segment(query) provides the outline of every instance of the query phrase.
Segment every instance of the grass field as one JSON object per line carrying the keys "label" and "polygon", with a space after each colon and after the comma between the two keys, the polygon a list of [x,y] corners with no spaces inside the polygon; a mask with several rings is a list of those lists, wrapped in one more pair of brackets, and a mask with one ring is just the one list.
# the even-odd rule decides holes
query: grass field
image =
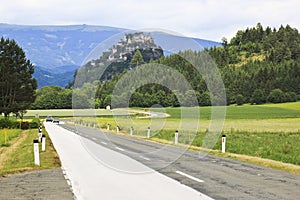
{"label": "grass field", "polygon": [[[275,104],[257,105],[231,106],[226,107],[227,112],[224,120],[223,129],[224,133],[236,131],[257,132],[300,132],[300,102],[296,102],[294,103]],[[132,125],[136,131],[142,131],[150,127],[154,130],[172,130],[183,129],[179,126],[184,126],[183,130],[195,130],[195,126],[198,126],[198,130],[202,132],[208,130],[210,126],[213,122],[210,118],[211,107],[200,107],[200,120],[197,118],[192,118],[192,115],[188,115],[181,119],[181,108],[165,108],[166,112],[172,117],[155,119],[142,119],[135,116],[127,117],[97,116],[99,117],[82,118],[81,120],[96,124],[104,128],[109,123],[114,130],[118,124],[122,129],[129,129]],[[194,111],[196,108],[185,108],[186,111]],[[153,111],[160,110],[162,109],[155,109],[154,107]]]}
{"label": "grass field", "polygon": [[[242,106],[238,106],[234,105],[228,106],[225,107],[226,111],[226,120],[235,119],[233,120],[240,119],[254,119],[258,120],[263,119],[271,119],[294,118],[300,118],[300,102],[294,102],[292,103],[275,104],[255,105],[251,105],[247,104]],[[200,107],[200,118],[203,119],[207,119],[207,120],[211,118],[211,107]],[[178,108],[166,108],[166,112],[171,115],[172,118],[181,118],[181,110]],[[220,109],[224,109],[224,107],[215,107],[216,110]],[[188,109],[193,110],[196,108],[185,108]],[[155,108],[151,109],[155,111]]]}
{"label": "grass field", "polygon": [[[237,106],[233,105],[225,107],[216,107],[213,109],[226,109],[226,115],[222,129],[222,134],[227,134],[227,151],[233,153],[255,156],[300,165],[300,102],[294,102],[292,103]],[[151,108],[150,111],[165,111],[171,117],[154,119],[144,118],[140,118],[140,115],[125,116],[126,108],[122,114],[114,117],[112,111],[104,110],[99,110],[77,111],[76,115],[80,115],[80,112],[87,112],[91,115],[85,114],[75,119],[82,125],[88,125],[92,127],[100,127],[106,129],[108,123],[111,130],[115,131],[118,125],[123,133],[129,134],[131,125],[134,129],[134,135],[146,137],[147,133],[147,128],[151,126],[151,137],[156,138],[173,141],[175,130],[179,130],[180,134],[179,143],[190,144],[201,147],[206,146],[208,139],[204,140],[205,137],[209,137],[211,133],[210,128],[212,122],[211,117],[211,107],[199,107],[200,119],[195,118],[195,110],[199,108],[183,108],[188,114],[181,120],[181,108]],[[47,111],[28,111],[27,116],[29,117],[38,112],[45,116],[49,114],[53,116],[72,116],[72,110],[51,110]],[[220,138],[212,149],[221,150]],[[134,110],[144,111],[144,108],[131,108]],[[195,131],[198,127],[197,133]]]}
{"label": "grass field", "polygon": [[[57,109],[53,109],[51,110],[28,110],[26,114],[23,116],[26,118],[32,118],[36,116],[37,115],[39,115],[40,118],[45,118],[49,115],[51,115],[53,117],[64,117],[83,116],[87,117],[90,116],[111,116],[113,115],[112,110],[100,109]],[[119,115],[124,115],[127,113],[123,112],[119,112]]]}

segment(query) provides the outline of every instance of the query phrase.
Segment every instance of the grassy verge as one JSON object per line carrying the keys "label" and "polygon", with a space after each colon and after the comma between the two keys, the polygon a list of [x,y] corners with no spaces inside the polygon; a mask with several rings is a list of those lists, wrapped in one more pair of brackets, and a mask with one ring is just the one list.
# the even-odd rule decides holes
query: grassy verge
{"label": "grassy verge", "polygon": [[0,148],[3,147],[7,147],[11,145],[11,141],[15,138],[19,136],[21,132],[21,130],[17,129],[4,129],[0,130]]}
{"label": "grassy verge", "polygon": [[60,167],[61,164],[58,156],[53,146],[53,145],[46,132],[43,129],[43,134],[45,134],[47,138],[46,141],[46,152],[40,152],[40,160],[41,166],[34,166],[33,145],[33,140],[37,138],[37,133],[38,131],[34,129],[34,130],[23,131],[19,137],[22,138],[19,142],[15,141],[17,145],[13,145],[13,144],[9,147],[1,147],[3,148],[7,148],[3,151],[9,153],[2,154],[6,156],[2,159],[4,162],[0,168],[0,175],[2,176],[13,173],[17,173],[34,170],[54,168]]}
{"label": "grassy verge", "polygon": [[[226,133],[226,151],[230,153],[239,154],[269,159],[291,164],[300,165],[300,132],[294,133],[287,133],[265,132],[256,133],[254,132],[242,132],[235,131]],[[208,136],[211,134],[209,133],[202,132],[195,135],[191,133],[179,133],[179,142],[183,144],[190,144],[197,147],[206,147],[210,142]],[[174,131],[162,131],[152,137],[170,141],[174,141]],[[213,147],[213,150],[221,150],[221,139],[219,138],[216,143]],[[208,138],[206,141],[204,138]]]}

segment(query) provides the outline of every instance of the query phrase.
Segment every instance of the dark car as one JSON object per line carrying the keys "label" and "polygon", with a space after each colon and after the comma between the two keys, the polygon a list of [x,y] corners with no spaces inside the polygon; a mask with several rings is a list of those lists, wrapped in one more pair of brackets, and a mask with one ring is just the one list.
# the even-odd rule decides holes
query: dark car
{"label": "dark car", "polygon": [[56,117],[53,119],[53,123],[55,123],[59,124],[59,118]]}
{"label": "dark car", "polygon": [[50,116],[47,116],[46,121],[47,122],[53,122],[53,120],[52,116],[48,115]]}

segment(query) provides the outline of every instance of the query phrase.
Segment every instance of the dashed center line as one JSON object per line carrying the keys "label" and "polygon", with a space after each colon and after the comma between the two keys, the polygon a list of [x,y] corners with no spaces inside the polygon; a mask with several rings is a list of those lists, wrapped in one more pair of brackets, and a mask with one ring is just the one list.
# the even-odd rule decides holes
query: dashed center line
{"label": "dashed center line", "polygon": [[93,138],[91,139],[96,141],[98,139],[93,137]]}
{"label": "dashed center line", "polygon": [[125,151],[125,150],[119,147],[114,147],[117,149],[121,151]]}
{"label": "dashed center line", "polygon": [[101,142],[102,144],[107,145],[107,143],[102,141]]}
{"label": "dashed center line", "polygon": [[200,183],[203,183],[204,181],[190,175],[180,171],[177,171],[175,172],[190,179],[196,181]]}
{"label": "dashed center line", "polygon": [[146,157],[142,156],[139,157],[145,160],[150,161],[150,159]]}

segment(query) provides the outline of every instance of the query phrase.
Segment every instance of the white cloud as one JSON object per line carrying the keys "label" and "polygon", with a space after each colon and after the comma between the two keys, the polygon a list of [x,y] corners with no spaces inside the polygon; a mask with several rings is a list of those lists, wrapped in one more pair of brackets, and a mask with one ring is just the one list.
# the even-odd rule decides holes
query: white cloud
{"label": "white cloud", "polygon": [[230,0],[187,0],[183,1],[163,0],[153,0],[149,1],[133,0],[32,0],[18,0],[14,1],[0,0],[0,22],[4,23],[25,24],[81,24],[104,25],[136,29],[147,28],[158,28],[167,29],[184,34],[184,35],[220,41],[223,36],[229,38],[233,36],[238,29],[255,26],[257,22],[261,22],[265,26],[274,26],[278,27],[281,24],[289,24],[294,27],[300,29],[300,12],[297,11],[300,5],[299,0],[267,0],[263,1],[255,0],[250,1]]}

